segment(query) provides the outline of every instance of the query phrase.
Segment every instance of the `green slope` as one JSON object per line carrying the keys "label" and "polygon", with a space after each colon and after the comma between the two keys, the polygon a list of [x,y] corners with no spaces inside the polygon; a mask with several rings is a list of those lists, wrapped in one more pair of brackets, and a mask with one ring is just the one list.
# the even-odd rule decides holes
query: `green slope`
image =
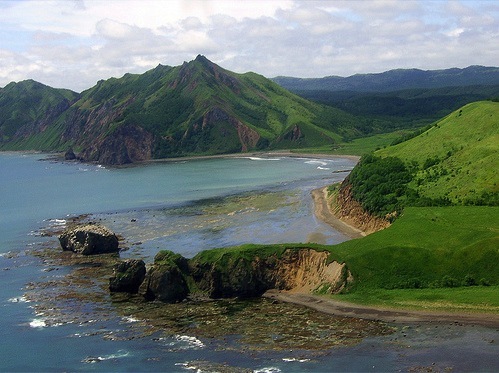
{"label": "green slope", "polygon": [[499,167],[499,102],[482,101],[469,104],[454,112],[436,123],[429,129],[417,137],[396,145],[377,151],[375,155],[385,157],[389,156],[400,158],[415,171],[413,180],[408,186],[418,191],[420,195],[432,198],[449,198],[452,203],[470,203],[479,202],[485,194],[499,192],[497,171]]}
{"label": "green slope", "polygon": [[78,96],[78,94],[69,90],[52,88],[31,80],[28,80],[17,83],[11,83],[0,90],[0,149],[8,150],[26,148],[41,149],[50,149],[52,137],[51,135],[47,141],[40,139],[30,144],[34,135],[40,135],[60,115],[65,111]]}

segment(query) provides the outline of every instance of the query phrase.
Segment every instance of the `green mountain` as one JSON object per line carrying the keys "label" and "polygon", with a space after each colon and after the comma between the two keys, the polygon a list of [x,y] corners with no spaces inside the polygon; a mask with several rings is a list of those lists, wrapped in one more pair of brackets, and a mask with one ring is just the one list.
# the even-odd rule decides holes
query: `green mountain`
{"label": "green mountain", "polygon": [[[48,122],[42,133],[29,132],[22,138],[8,138],[0,144],[1,149],[19,149],[64,150],[72,146],[83,161],[94,161],[107,164],[122,164],[155,158],[232,153],[254,150],[307,147],[329,144],[361,134],[355,117],[340,110],[314,103],[293,94],[267,79],[254,73],[238,74],[223,69],[201,55],[194,60],[177,67],[159,66],[141,75],[126,74],[122,78],[100,81],[93,87],[81,93],[78,100],[57,117]],[[39,141],[43,134],[44,141]]]}
{"label": "green mountain", "polygon": [[272,79],[285,88],[309,100],[334,107],[356,116],[367,125],[363,132],[375,134],[427,125],[471,102],[499,98],[499,67],[470,66],[464,69],[450,69],[438,70],[398,69],[376,74],[357,74],[346,78],[336,76],[313,79],[280,77]]}
{"label": "green mountain", "polygon": [[[0,145],[7,144],[14,148],[21,144],[27,148],[37,148],[44,140],[39,141],[40,144],[32,143],[30,140],[34,135],[42,137],[47,128],[77,99],[78,94],[69,90],[51,88],[40,83],[30,80],[17,83],[11,83],[0,89]],[[51,144],[46,144],[48,149]]]}

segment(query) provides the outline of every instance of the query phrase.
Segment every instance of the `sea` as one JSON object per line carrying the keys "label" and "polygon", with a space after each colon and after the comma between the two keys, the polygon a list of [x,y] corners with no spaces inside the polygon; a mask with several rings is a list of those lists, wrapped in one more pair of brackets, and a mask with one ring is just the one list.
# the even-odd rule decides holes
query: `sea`
{"label": "sea", "polygon": [[[132,372],[278,372],[499,371],[498,329],[458,324],[374,325],[373,330],[384,329],[383,333],[356,331],[348,320],[336,319],[292,305],[277,305],[261,300],[253,300],[249,303],[212,303],[210,309],[225,310],[223,320],[209,314],[198,315],[180,328],[170,326],[179,318],[178,314],[162,326],[150,330],[148,317],[132,309],[127,313],[108,299],[93,300],[87,293],[102,291],[102,286],[87,278],[76,288],[72,287],[75,267],[48,260],[49,254],[61,252],[56,234],[74,220],[97,222],[106,226],[122,237],[120,257],[125,258],[140,258],[151,264],[158,250],[168,249],[190,258],[202,250],[252,243],[258,244],[300,242],[310,242],[333,245],[350,239],[314,217],[311,190],[342,181],[355,164],[351,158],[333,158],[266,155],[154,162],[127,167],[105,167],[101,165],[61,161],[50,154],[3,152],[0,157],[0,331],[2,338],[0,353],[0,371],[25,372],[109,371]],[[259,325],[272,316],[269,327],[233,327],[231,322],[245,311],[249,326],[255,319]],[[295,344],[304,337],[296,325],[314,329],[311,343]],[[326,343],[331,336],[331,325],[350,333],[341,333],[341,343]],[[217,323],[217,331],[198,332],[197,324]],[[192,309],[176,308],[183,315]]]}

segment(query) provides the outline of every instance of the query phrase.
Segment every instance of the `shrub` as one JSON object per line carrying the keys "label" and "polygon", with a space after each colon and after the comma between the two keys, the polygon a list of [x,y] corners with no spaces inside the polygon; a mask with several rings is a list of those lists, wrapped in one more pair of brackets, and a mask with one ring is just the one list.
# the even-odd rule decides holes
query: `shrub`
{"label": "shrub", "polygon": [[443,287],[458,287],[460,284],[458,280],[454,278],[447,275],[442,278],[441,285]]}
{"label": "shrub", "polygon": [[476,280],[470,275],[466,275],[463,281],[463,286],[476,286],[477,284]]}

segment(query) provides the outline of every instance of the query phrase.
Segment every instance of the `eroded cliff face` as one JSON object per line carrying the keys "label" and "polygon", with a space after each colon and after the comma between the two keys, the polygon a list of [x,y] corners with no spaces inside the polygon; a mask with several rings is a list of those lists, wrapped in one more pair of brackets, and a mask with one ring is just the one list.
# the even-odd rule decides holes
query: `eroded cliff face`
{"label": "eroded cliff face", "polygon": [[328,263],[329,252],[320,252],[309,249],[297,250],[299,251],[291,250],[286,251],[275,270],[275,276],[276,282],[274,288],[281,290],[304,293],[310,293],[317,291],[333,294],[342,290],[347,284],[352,282],[353,278],[345,263],[341,264],[335,261]]}
{"label": "eroded cliff face", "polygon": [[329,201],[331,207],[333,205],[333,211],[335,215],[344,222],[361,230],[366,234],[369,234],[386,228],[391,225],[388,220],[374,216],[365,211],[359,203],[352,196],[351,189],[351,185],[345,182],[343,182],[336,196],[333,196],[331,201]]}
{"label": "eroded cliff face", "polygon": [[328,262],[329,253],[317,251],[310,249],[289,249],[280,255],[274,254],[265,257],[255,256],[250,259],[246,256],[232,253],[228,251],[225,258],[211,262],[199,262],[194,258],[190,260],[177,261],[178,265],[173,262],[158,261],[149,269],[144,281],[140,287],[139,294],[143,295],[146,300],[160,300],[166,302],[177,302],[185,299],[191,291],[199,292],[211,298],[230,298],[234,297],[245,298],[261,296],[267,291],[273,289],[283,291],[307,293],[317,292],[333,294],[339,292],[352,282],[353,278],[346,265],[334,261]]}
{"label": "eroded cliff face", "polygon": [[102,140],[90,145],[80,153],[80,157],[84,160],[98,162],[103,164],[120,165],[143,161],[151,159],[154,142],[154,136],[147,131],[140,127],[131,125],[127,125],[119,128],[114,132],[112,136],[108,136]]}

